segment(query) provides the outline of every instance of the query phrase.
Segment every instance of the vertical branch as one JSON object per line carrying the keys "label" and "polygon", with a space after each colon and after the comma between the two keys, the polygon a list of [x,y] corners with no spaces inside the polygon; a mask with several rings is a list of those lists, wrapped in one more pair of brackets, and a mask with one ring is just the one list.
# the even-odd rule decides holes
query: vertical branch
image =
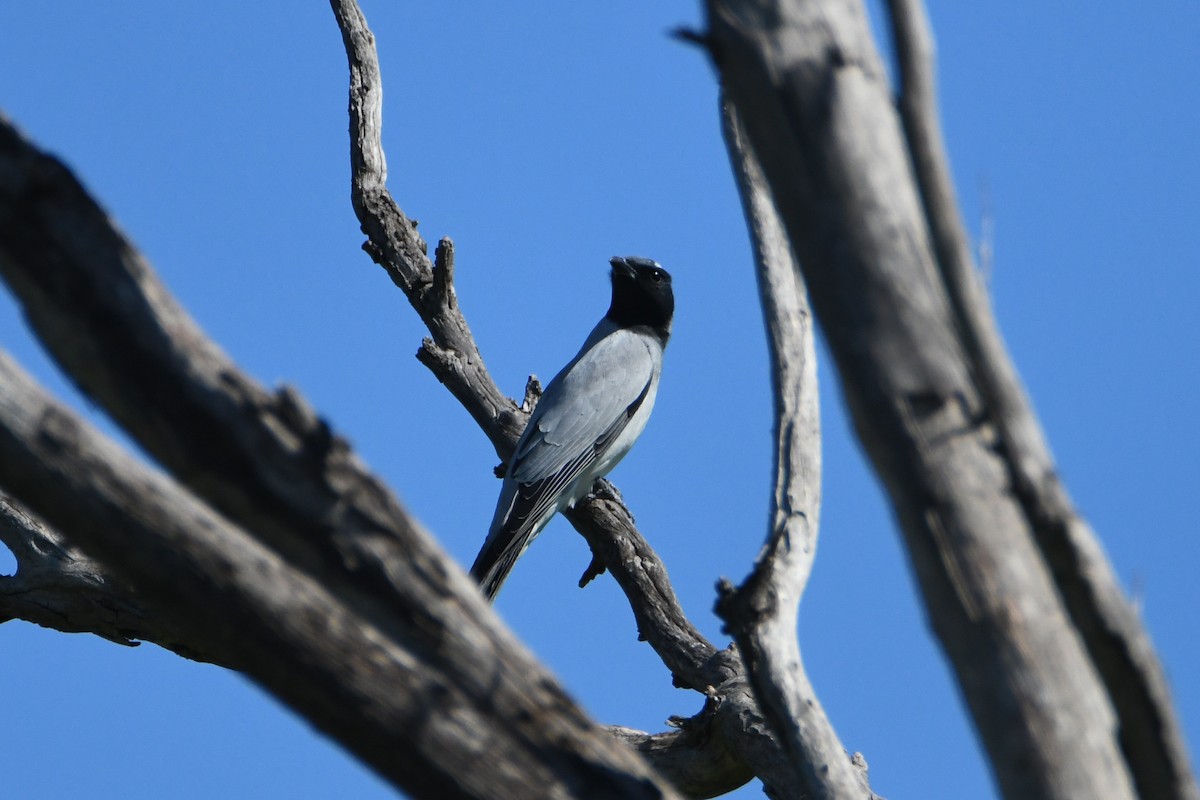
{"label": "vertical branch", "polygon": [[1121,755],[1116,714],[1034,539],[1033,526],[996,449],[996,429],[980,412],[987,404],[939,271],[923,206],[887,81],[860,0],[756,0],[752,2],[709,0],[709,46],[767,179],[831,348],[856,430],[890,496],[934,628],[955,671],[1003,792],[1012,799],[1133,798],[1133,781]]}
{"label": "vertical branch", "polygon": [[853,766],[804,672],[798,640],[798,607],[815,556],[819,519],[821,483],[821,440],[814,337],[806,290],[763,174],[730,102],[722,101],[723,130],[755,251],[758,282],[770,347],[775,419],[775,482],[768,539],[751,575],[736,590],[725,581],[717,609],[739,647],[762,712],[791,756],[796,790],[788,793],[816,798],[859,798],[872,796],[864,775]]}
{"label": "vertical branch", "polygon": [[988,297],[973,262],[968,237],[960,218],[939,121],[933,37],[921,0],[889,0],[888,5],[899,70],[899,109],[941,275],[990,418],[996,425],[1012,482],[1075,626],[1080,632],[1118,716],[1121,747],[1140,794],[1143,798],[1200,798],[1190,767],[1182,731],[1172,706],[1165,675],[1148,636],[1126,598],[1092,529],[1079,515],[1056,472],[1049,447],[1000,334]]}

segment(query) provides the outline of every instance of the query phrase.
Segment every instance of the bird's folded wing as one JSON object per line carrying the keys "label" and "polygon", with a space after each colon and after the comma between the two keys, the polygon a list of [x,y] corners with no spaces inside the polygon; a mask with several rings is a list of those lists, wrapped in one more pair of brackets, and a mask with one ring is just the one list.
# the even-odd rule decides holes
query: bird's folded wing
{"label": "bird's folded wing", "polygon": [[655,375],[655,361],[644,340],[627,331],[617,330],[586,349],[551,382],[534,413],[512,459],[491,531],[471,570],[481,582],[485,593],[491,598],[549,514],[554,513],[565,491],[600,457],[625,428],[647,396]]}
{"label": "bird's folded wing", "polygon": [[625,427],[648,392],[650,385],[648,381],[642,392],[628,408],[627,412],[621,414],[592,446],[586,448],[557,472],[545,478],[528,483],[514,481],[508,484],[501,500],[502,511],[498,511],[495,525],[471,569],[487,597],[492,599],[517,560],[526,548],[549,514],[553,514],[563,493],[597,458]]}
{"label": "bird's folded wing", "polygon": [[656,362],[645,338],[627,330],[616,330],[582,353],[551,382],[534,412],[510,465],[509,475],[520,483],[531,484],[556,476],[574,465],[581,455],[598,453],[619,434],[642,402],[655,375]]}

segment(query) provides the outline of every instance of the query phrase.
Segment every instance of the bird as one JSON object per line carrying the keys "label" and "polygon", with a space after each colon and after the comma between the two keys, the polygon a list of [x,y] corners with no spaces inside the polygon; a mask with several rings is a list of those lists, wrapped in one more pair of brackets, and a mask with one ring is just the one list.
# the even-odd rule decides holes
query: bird
{"label": "bird", "polygon": [[554,377],[542,394],[509,461],[489,533],[470,571],[491,603],[516,562],[557,512],[574,505],[588,494],[595,483],[619,463],[644,430],[657,396],[664,351],[670,336],[675,304],[671,276],[658,262],[643,257],[615,257],[610,260],[612,294],[608,311],[588,336],[577,355]]}

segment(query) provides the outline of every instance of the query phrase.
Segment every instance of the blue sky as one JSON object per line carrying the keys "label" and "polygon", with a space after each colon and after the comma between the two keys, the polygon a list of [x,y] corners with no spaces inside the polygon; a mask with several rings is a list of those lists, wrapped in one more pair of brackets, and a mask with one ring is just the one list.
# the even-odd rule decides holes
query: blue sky
{"label": "blue sky", "polygon": [[[570,357],[607,306],[607,259],[614,254],[650,255],[674,273],[679,311],[654,419],[613,478],[667,566],[686,609],[713,640],[725,642],[711,613],[716,578],[745,576],[764,536],[770,476],[770,421],[765,349],[746,236],[719,133],[713,72],[701,54],[666,33],[700,21],[696,2],[604,4],[364,4],[381,49],[391,191],[429,239],[455,238],[459,298],[500,387],[518,395],[530,371],[548,380]],[[469,563],[483,538],[499,488],[493,452],[465,413],[413,357],[424,331],[402,296],[364,254],[348,198],[346,67],[340,39],[326,3],[190,1],[154,5],[127,3],[0,4],[0,108],[74,168],[212,337],[264,384],[296,384],[460,562]],[[930,8],[939,43],[943,119],[968,226],[992,219],[995,255],[990,280],[999,318],[1046,428],[1068,487],[1101,536],[1121,579],[1134,593],[1165,663],[1194,748],[1200,722],[1197,565],[1200,561],[1192,507],[1198,473],[1197,382],[1200,219],[1200,5],[1170,0],[1145,13],[1125,4],[939,3]],[[13,623],[0,626],[0,680],[8,723],[0,731],[0,786],[13,798],[392,797],[381,782],[242,677],[146,646],[133,649]],[[925,624],[889,510],[847,427],[832,369],[822,369],[826,468],[820,551],[801,613],[801,644],[812,679],[847,748],[866,754],[875,790],[891,798],[987,798],[995,792],[945,663]],[[583,540],[557,520],[516,568],[497,609],[599,721],[661,731],[668,715],[695,713],[701,699],[677,689],[637,632],[612,580],[574,588],[589,556]],[[107,430],[32,343],[10,298],[0,291],[0,345]]]}

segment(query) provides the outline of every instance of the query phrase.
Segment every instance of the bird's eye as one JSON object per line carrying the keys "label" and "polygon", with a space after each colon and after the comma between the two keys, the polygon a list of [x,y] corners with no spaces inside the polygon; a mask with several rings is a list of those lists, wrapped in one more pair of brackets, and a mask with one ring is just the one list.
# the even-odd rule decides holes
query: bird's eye
{"label": "bird's eye", "polygon": [[651,274],[652,280],[656,283],[661,282],[663,275],[660,270],[654,270]]}

